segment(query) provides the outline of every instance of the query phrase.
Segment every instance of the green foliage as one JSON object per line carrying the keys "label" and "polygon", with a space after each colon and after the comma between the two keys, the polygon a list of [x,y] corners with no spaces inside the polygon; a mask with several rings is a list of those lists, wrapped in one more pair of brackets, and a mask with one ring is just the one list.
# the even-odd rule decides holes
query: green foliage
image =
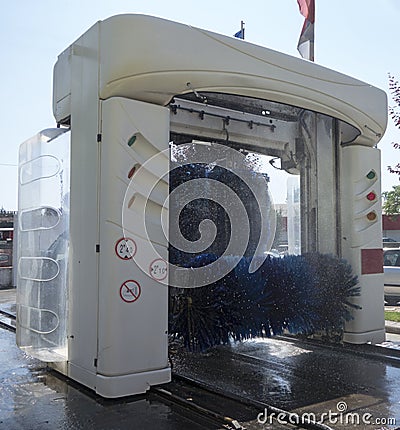
{"label": "green foliage", "polygon": [[388,215],[393,215],[400,214],[400,185],[396,186],[393,186],[391,191],[383,192],[382,194],[385,200],[384,199],[383,208],[384,212]]}
{"label": "green foliage", "polygon": [[397,322],[400,322],[400,312],[390,311],[385,311],[385,320]]}
{"label": "green foliage", "polygon": [[[391,75],[389,75],[389,90],[392,96],[393,101],[396,103],[396,106],[389,107],[389,113],[396,127],[400,128],[400,85],[398,81]],[[389,166],[387,167],[390,173],[394,173],[395,174],[400,175],[400,162],[394,166]],[[400,143],[392,142],[393,147],[396,149],[400,149]]]}

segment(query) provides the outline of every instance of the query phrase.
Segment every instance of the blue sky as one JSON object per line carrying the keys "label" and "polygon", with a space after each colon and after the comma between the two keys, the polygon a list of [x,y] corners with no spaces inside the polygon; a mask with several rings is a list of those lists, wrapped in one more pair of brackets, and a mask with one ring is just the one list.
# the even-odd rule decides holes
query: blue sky
{"label": "blue sky", "polygon": [[[52,69],[58,55],[93,24],[97,21],[119,13],[145,13],[230,35],[239,30],[242,19],[245,23],[247,41],[268,47],[298,57],[296,46],[303,20],[299,13],[296,0],[248,0],[242,3],[224,0],[212,1],[168,0],[112,0],[66,0],[59,2],[52,0],[16,0],[3,2],[0,20],[0,39],[2,43],[0,77],[1,92],[0,111],[0,154],[0,207],[14,210],[17,206],[16,192],[18,152],[19,144],[42,129],[56,125],[52,113]],[[397,48],[400,0],[334,0],[316,0],[316,39],[315,58],[317,63],[355,77],[388,91],[388,72],[400,77],[400,59]],[[382,154],[383,190],[388,190],[399,182],[396,176],[386,173],[386,165],[400,162],[400,152],[392,149],[390,143],[395,140],[400,141],[400,131],[389,121],[388,131],[379,144]]]}

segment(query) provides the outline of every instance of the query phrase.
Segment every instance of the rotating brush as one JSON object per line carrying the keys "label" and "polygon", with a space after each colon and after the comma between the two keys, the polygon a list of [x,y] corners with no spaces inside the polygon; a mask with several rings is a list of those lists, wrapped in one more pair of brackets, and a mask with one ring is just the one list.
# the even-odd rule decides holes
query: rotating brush
{"label": "rotating brush", "polygon": [[[225,277],[211,285],[198,288],[170,288],[170,333],[172,337],[182,340],[185,347],[192,351],[203,351],[213,346],[256,337],[267,337],[285,333],[311,335],[322,331],[329,332],[343,330],[344,322],[352,318],[350,310],[358,308],[348,300],[359,294],[356,277],[352,274],[350,266],[344,261],[332,256],[317,254],[307,254],[303,256],[289,256],[282,258],[267,258],[256,272],[249,274],[250,258],[242,258],[236,267]],[[198,267],[216,260],[217,256],[203,255],[186,262],[185,267]]]}

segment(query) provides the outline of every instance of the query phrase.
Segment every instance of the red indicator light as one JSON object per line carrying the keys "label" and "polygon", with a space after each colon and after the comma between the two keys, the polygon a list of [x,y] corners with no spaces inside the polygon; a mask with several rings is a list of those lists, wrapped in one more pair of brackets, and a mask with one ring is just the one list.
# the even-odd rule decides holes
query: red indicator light
{"label": "red indicator light", "polygon": [[128,174],[128,178],[131,179],[134,174],[136,170],[136,166],[135,166],[131,168]]}
{"label": "red indicator light", "polygon": [[377,196],[376,196],[375,192],[371,192],[369,193],[368,193],[366,197],[368,199],[366,200],[373,201],[375,200]]}

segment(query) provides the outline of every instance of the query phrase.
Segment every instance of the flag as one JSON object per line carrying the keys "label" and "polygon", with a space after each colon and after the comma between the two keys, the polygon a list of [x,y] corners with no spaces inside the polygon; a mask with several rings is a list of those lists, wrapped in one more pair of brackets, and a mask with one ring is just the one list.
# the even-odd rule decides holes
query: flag
{"label": "flag", "polygon": [[300,12],[305,18],[303,26],[298,43],[297,48],[302,57],[314,62],[314,33],[315,11],[315,0],[297,0],[299,6]]}
{"label": "flag", "polygon": [[245,22],[241,21],[241,29],[237,32],[234,34],[234,37],[241,39],[243,39],[243,41],[245,37],[244,36],[245,34],[244,23]]}
{"label": "flag", "polygon": [[245,40],[244,39],[244,29],[242,29],[240,30],[234,34],[234,37],[241,39]]}

